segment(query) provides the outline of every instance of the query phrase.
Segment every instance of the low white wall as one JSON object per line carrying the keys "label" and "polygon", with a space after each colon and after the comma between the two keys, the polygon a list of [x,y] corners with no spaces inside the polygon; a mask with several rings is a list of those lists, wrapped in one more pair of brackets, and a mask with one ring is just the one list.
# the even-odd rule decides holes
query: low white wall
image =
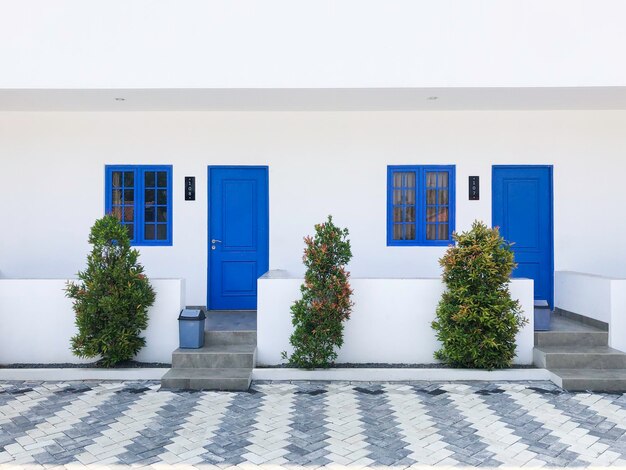
{"label": "low white wall", "polygon": [[609,346],[620,350],[626,351],[626,312],[626,279],[620,279],[588,273],[565,271],[556,271],[555,276],[555,307],[607,323],[609,327]]}
{"label": "low white wall", "polygon": [[555,274],[555,307],[571,312],[580,314],[609,324],[611,320],[611,304],[610,300],[611,284],[611,278],[598,275],[577,272],[565,271],[557,271]]}
{"label": "low white wall", "polygon": [[[434,363],[433,353],[440,346],[430,325],[435,316],[436,307],[445,288],[439,278],[412,279],[404,278],[355,278],[351,279],[354,305],[350,320],[345,324],[344,344],[339,352],[338,363]],[[292,330],[290,307],[300,296],[299,289],[303,279],[281,271],[272,271],[258,281],[257,360],[259,365],[274,365],[282,363],[281,351],[292,352],[289,340]],[[533,317],[526,312],[533,312],[533,282],[526,279],[516,279],[511,282],[511,291],[513,298],[519,299],[529,322],[517,336],[518,349],[515,364],[532,364],[533,334]]]}
{"label": "low white wall", "polygon": [[611,282],[611,321],[609,325],[609,345],[612,347],[622,351],[626,351],[626,279],[613,279]]}
{"label": "low white wall", "polygon": [[[25,363],[71,363],[94,362],[81,360],[73,355],[70,349],[70,339],[76,332],[71,299],[65,298],[64,289],[67,281],[60,279],[0,279],[0,364]],[[178,341],[177,316],[184,303],[184,281],[179,279],[154,279],[150,281],[156,292],[156,300],[149,312],[149,325],[144,334],[147,344],[137,356],[137,360],[147,362],[171,362],[171,351],[177,347]]]}

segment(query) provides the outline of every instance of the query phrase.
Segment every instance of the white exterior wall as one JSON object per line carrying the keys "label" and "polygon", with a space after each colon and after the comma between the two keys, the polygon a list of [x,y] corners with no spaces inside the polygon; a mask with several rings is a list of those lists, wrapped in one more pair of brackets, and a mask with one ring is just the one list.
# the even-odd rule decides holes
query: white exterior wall
{"label": "white exterior wall", "polygon": [[[456,164],[456,227],[465,231],[474,219],[491,220],[491,165],[496,164],[554,164],[555,226],[555,268],[621,276],[626,268],[626,246],[619,235],[626,232],[626,217],[621,216],[626,205],[623,176],[626,172],[626,111],[551,111],[465,112],[221,112],[119,113],[0,113],[0,196],[3,218],[0,236],[0,278],[68,278],[84,267],[89,247],[86,240],[92,223],[104,212],[104,164],[173,164],[173,247],[140,247],[148,275],[153,278],[172,277],[185,279],[188,305],[206,305],[207,260],[207,165],[269,165],[270,233],[270,268],[301,273],[302,237],[313,232],[313,225],[332,213],[338,225],[349,227],[354,257],[349,267],[354,277],[436,277],[441,273],[437,262],[445,247],[386,247],[386,168],[388,164]],[[480,175],[481,200],[467,200],[469,175]],[[196,176],[197,201],[184,201],[184,176]]]}
{"label": "white exterior wall", "polygon": [[554,305],[560,309],[575,313],[603,322],[607,324],[611,324],[611,301],[612,279],[608,277],[577,272],[563,271],[559,271],[555,273],[555,292]]}
{"label": "white exterior wall", "polygon": [[[70,338],[76,334],[75,315],[72,309],[72,300],[65,297],[64,289],[67,281],[62,279],[21,280],[17,279],[0,279],[0,364],[75,363],[94,362],[95,359],[82,360],[73,355],[70,349]],[[175,279],[150,279],[156,293],[155,303],[149,310],[149,325],[142,335],[146,340],[146,345],[136,357],[137,361],[171,363],[171,351],[178,347],[178,332],[177,319],[181,308],[185,305],[184,290],[184,281]]]}
{"label": "white exterior wall", "polygon": [[609,325],[609,346],[626,352],[626,291],[626,279],[620,279],[584,273],[564,271],[555,273],[555,307],[604,322]]}
{"label": "white exterior wall", "polygon": [[[350,281],[353,291],[354,306],[350,319],[345,323],[344,344],[338,352],[337,363],[356,363],[427,364],[437,362],[432,356],[440,346],[434,331],[430,326],[435,317],[435,312],[445,288],[440,279],[369,279],[355,278]],[[286,362],[280,357],[283,351],[290,353],[294,350],[289,343],[289,338],[293,331],[290,308],[294,301],[300,298],[300,287],[304,280],[285,273],[270,272],[270,276],[259,279],[258,323],[257,336],[257,360],[259,365],[274,365]],[[512,297],[520,301],[523,313],[530,322],[517,334],[517,355],[514,362],[518,364],[531,364],[533,359],[532,351],[534,346],[533,319],[533,282],[526,279],[514,279],[510,288]]]}
{"label": "white exterior wall", "polygon": [[54,0],[0,0],[0,34],[0,88],[64,89],[123,88],[283,88],[436,87],[565,87],[626,85],[626,61],[619,60],[622,45],[626,44],[626,4],[621,0],[243,0],[187,0],[183,3],[164,0]]}
{"label": "white exterior wall", "polygon": [[622,351],[626,352],[626,323],[626,279],[613,279],[611,283],[611,322],[609,326],[609,345]]}

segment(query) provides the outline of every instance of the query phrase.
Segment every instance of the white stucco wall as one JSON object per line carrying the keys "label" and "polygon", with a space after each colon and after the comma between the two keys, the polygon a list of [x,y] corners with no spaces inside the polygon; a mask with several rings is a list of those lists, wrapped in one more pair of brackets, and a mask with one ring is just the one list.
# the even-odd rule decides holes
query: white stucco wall
{"label": "white stucco wall", "polygon": [[[430,325],[435,318],[436,307],[445,288],[440,279],[388,279],[371,279],[355,278],[350,280],[353,291],[354,310],[345,325],[343,346],[339,351],[337,363],[393,363],[426,364],[436,362],[432,355],[440,346]],[[285,273],[272,273],[259,280],[259,298],[257,328],[258,365],[274,365],[286,362],[280,357],[283,351],[291,353],[293,349],[289,343],[289,338],[293,330],[290,308],[294,301],[300,298],[300,286],[304,280]],[[533,322],[533,284],[531,280],[516,279],[511,282],[511,296],[520,301],[524,315],[530,321],[517,335],[517,364],[532,364],[532,350],[534,345]]]}
{"label": "white stucco wall", "polygon": [[555,274],[555,306],[564,310],[575,313],[609,324],[611,323],[611,301],[612,279],[609,277],[585,273],[566,271],[557,271]]}
{"label": "white stucco wall", "polygon": [[613,279],[611,283],[611,322],[609,326],[609,345],[626,353],[626,279]]}
{"label": "white stucco wall", "polygon": [[[623,177],[626,172],[626,111],[487,111],[483,112],[285,112],[57,113],[0,113],[0,195],[3,225],[0,234],[0,278],[68,278],[84,267],[89,228],[104,211],[104,164],[173,164],[174,191],[173,210],[173,247],[141,247],[142,260],[151,278],[173,277],[185,279],[188,304],[205,306],[207,275],[207,165],[269,165],[270,231],[270,268],[301,273],[302,236],[312,233],[313,225],[332,213],[338,225],[349,227],[354,256],[349,266],[354,277],[437,277],[440,273],[438,262],[444,247],[386,247],[386,168],[388,164],[457,164],[456,227],[464,231],[475,218],[491,222],[491,164],[554,164],[555,268],[619,276],[626,273],[626,246],[619,235],[626,232],[626,217],[620,216],[626,204]],[[481,200],[467,200],[469,175],[481,177]],[[184,201],[184,176],[196,176],[197,201]]]}
{"label": "white stucco wall", "polygon": [[577,272],[563,271],[556,271],[555,276],[555,307],[607,323],[609,327],[609,346],[626,352],[626,279]]}
{"label": "white stucco wall", "polygon": [[54,0],[2,0],[0,20],[0,88],[244,88],[455,87],[523,87],[626,86],[626,62],[619,59],[626,37],[623,20],[626,15],[626,4],[620,0],[262,0],[187,0],[183,3],[164,0]]}
{"label": "white stucco wall", "polygon": [[[21,279],[0,279],[0,364],[29,363],[76,363],[93,362],[93,360],[82,360],[74,356],[70,349],[70,339],[76,332],[71,299],[65,298],[64,289],[67,281],[60,279],[25,280]],[[177,320],[180,310],[185,303],[184,296],[184,281],[175,279],[152,279],[151,283],[156,292],[155,304],[149,309],[149,325],[142,335],[146,340],[146,345],[137,356],[138,361],[171,363],[171,352],[178,347],[178,331]]]}

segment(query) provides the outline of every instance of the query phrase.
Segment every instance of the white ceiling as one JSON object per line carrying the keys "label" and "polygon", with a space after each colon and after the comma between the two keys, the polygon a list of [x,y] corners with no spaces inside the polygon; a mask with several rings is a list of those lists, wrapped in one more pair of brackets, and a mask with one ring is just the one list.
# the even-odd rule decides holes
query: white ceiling
{"label": "white ceiling", "polygon": [[308,89],[136,89],[52,90],[0,89],[0,111],[382,111],[405,110],[603,110],[626,109],[626,87],[584,87],[580,88],[428,88]]}

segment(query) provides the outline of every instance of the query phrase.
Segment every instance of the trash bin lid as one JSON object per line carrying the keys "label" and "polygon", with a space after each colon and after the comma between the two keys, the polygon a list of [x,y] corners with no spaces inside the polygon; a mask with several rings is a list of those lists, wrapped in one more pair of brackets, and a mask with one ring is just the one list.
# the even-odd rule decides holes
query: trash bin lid
{"label": "trash bin lid", "polygon": [[197,321],[204,320],[205,316],[204,312],[200,309],[183,309],[180,313],[178,320]]}

